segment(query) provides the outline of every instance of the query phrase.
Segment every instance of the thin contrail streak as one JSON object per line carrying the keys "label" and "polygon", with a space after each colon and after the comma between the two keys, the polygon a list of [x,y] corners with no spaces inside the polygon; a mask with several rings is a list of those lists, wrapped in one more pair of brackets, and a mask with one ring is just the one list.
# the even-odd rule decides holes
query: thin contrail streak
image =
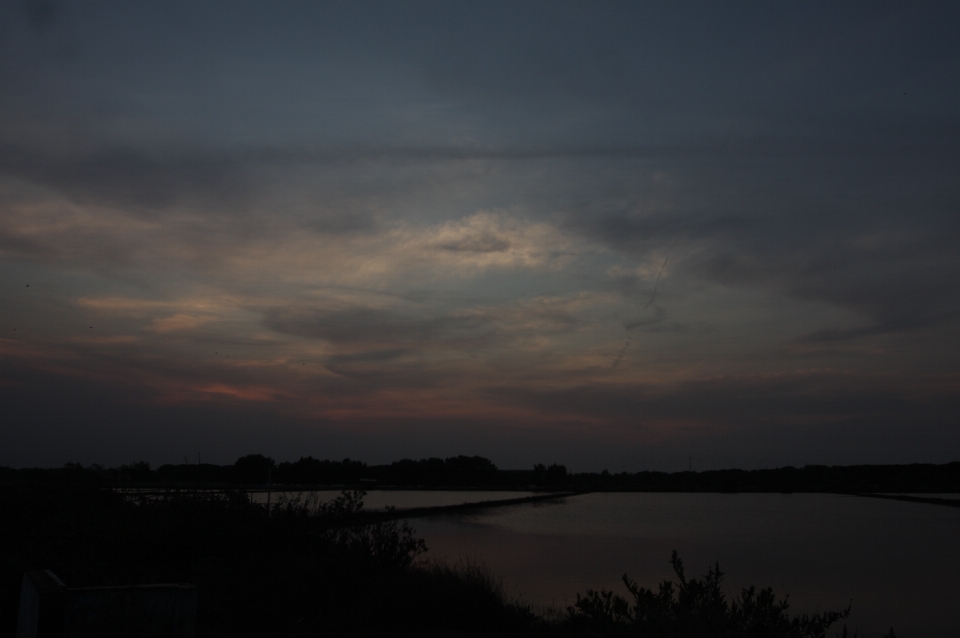
{"label": "thin contrail streak", "polygon": [[613,363],[612,368],[616,368],[618,366],[627,350],[632,338],[633,337],[628,337],[624,345]]}
{"label": "thin contrail streak", "polygon": [[644,307],[644,309],[648,308],[655,300],[657,292],[660,279],[669,259],[669,254],[665,259],[659,271],[655,284],[651,298],[648,302]]}

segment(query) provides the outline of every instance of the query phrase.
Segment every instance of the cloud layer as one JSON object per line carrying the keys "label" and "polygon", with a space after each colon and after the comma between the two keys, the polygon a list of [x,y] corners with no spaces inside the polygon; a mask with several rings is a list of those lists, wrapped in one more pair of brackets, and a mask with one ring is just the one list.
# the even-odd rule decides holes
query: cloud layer
{"label": "cloud layer", "polygon": [[338,7],[201,5],[80,7],[64,3],[6,4],[0,12],[0,397],[16,418],[0,435],[0,464],[167,461],[201,450],[212,461],[251,451],[389,460],[398,455],[486,454],[503,466],[560,461],[576,469],[680,468],[691,454],[708,466],[955,460],[960,317],[958,51],[952,32],[957,7],[826,7],[797,10],[757,4],[687,14],[670,7],[499,4]]}

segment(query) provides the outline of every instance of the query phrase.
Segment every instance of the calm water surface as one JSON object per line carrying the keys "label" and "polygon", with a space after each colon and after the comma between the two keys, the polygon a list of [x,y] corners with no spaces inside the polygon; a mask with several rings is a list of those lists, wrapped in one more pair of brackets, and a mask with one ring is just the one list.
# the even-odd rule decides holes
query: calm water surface
{"label": "calm water surface", "polygon": [[772,586],[779,596],[789,592],[792,612],[810,612],[843,608],[852,601],[851,629],[857,626],[861,636],[876,636],[893,627],[899,637],[960,637],[960,508],[837,495],[797,494],[699,494],[621,493],[583,495],[546,503],[497,508],[455,517],[436,517],[411,521],[420,536],[426,539],[430,557],[483,562],[502,579],[510,592],[540,606],[565,606],[587,589],[608,588],[627,595],[619,577],[625,572],[647,588],[674,576],[667,560],[676,548],[687,567],[687,576],[700,576],[718,560],[731,594],[744,585]]}

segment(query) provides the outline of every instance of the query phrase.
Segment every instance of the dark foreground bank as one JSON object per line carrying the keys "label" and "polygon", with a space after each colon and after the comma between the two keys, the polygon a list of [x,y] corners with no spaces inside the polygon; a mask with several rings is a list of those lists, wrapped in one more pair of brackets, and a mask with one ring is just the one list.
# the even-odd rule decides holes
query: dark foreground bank
{"label": "dark foreground bank", "polygon": [[346,492],[333,502],[284,501],[270,510],[251,503],[244,492],[206,494],[173,492],[154,498],[132,498],[95,485],[57,484],[3,486],[0,495],[0,636],[15,636],[21,575],[28,570],[51,569],[71,587],[180,582],[194,583],[199,589],[197,636],[359,636],[410,635],[437,636],[820,636],[842,634],[843,611],[794,618],[769,590],[747,590],[730,599],[723,596],[719,569],[700,579],[686,577],[679,559],[674,557],[676,580],[649,591],[628,580],[629,600],[607,592],[586,592],[576,605],[547,620],[522,603],[506,598],[496,579],[479,567],[446,565],[425,561],[425,547],[405,521],[383,520],[362,510],[361,492]]}

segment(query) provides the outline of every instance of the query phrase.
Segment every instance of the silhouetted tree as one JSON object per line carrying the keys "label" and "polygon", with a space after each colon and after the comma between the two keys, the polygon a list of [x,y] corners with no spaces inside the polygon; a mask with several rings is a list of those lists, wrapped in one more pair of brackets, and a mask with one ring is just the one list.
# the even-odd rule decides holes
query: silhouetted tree
{"label": "silhouetted tree", "polygon": [[234,464],[237,477],[244,483],[267,483],[270,472],[275,465],[274,460],[259,454],[254,454],[239,458]]}
{"label": "silhouetted tree", "polygon": [[567,470],[564,465],[552,464],[546,469],[546,484],[550,486],[561,486],[566,484],[567,478]]}
{"label": "silhouetted tree", "polygon": [[542,464],[538,464],[534,466],[534,483],[541,486],[557,487],[564,486],[567,482],[568,474],[565,466],[556,464],[553,464],[548,467]]}

